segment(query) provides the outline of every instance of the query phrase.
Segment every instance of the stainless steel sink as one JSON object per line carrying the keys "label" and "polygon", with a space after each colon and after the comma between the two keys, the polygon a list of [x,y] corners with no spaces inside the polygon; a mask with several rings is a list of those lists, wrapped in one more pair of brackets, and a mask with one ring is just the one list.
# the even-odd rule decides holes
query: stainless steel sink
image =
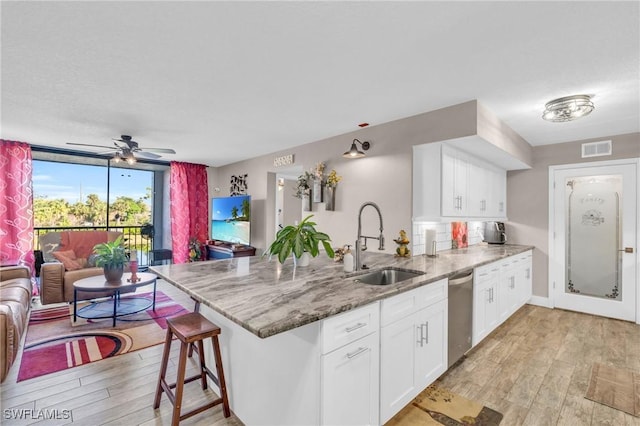
{"label": "stainless steel sink", "polygon": [[354,281],[357,282],[373,285],[388,285],[393,284],[424,275],[425,273],[399,269],[391,267],[387,267],[382,269],[354,277]]}

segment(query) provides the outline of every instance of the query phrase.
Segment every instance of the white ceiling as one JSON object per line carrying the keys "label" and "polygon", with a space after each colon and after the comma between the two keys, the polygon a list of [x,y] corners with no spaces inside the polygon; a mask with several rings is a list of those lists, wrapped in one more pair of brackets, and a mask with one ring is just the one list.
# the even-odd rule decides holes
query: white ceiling
{"label": "white ceiling", "polygon": [[[640,2],[145,2],[1,2],[2,25],[2,138],[49,146],[68,147],[65,142],[109,144],[112,137],[130,133],[142,146],[172,148],[178,152],[163,158],[218,166],[356,130],[361,121],[374,125],[474,99],[478,100],[533,145],[545,144],[640,131]],[[547,123],[540,118],[544,104],[550,99],[573,94],[593,94],[596,108],[591,115],[571,123]]]}

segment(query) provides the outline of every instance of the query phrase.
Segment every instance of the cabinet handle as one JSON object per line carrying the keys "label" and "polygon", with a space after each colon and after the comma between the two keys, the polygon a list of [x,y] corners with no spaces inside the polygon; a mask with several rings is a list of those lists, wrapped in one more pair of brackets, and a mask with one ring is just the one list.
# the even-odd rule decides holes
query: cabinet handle
{"label": "cabinet handle", "polygon": [[494,287],[490,288],[490,303],[493,303],[494,301],[494,293],[493,288]]}
{"label": "cabinet handle", "polygon": [[349,353],[346,354],[347,358],[351,359],[365,352],[370,348],[367,347],[359,347],[356,351]]}
{"label": "cabinet handle", "polygon": [[499,202],[499,210],[501,213],[504,209],[504,202]]}
{"label": "cabinet handle", "polygon": [[462,210],[462,196],[456,196],[454,199],[454,208],[457,210]]}
{"label": "cabinet handle", "polygon": [[511,289],[514,289],[515,287],[515,278],[516,277],[513,276],[509,277],[510,283],[510,285],[509,285]]}
{"label": "cabinet handle", "polygon": [[[418,326],[417,327],[420,333],[420,337],[417,341],[418,345],[419,343],[422,348],[424,346],[424,342],[428,344],[428,321]],[[425,328],[426,326],[426,330],[425,332]]]}
{"label": "cabinet handle", "polygon": [[487,302],[487,303],[491,303],[491,289],[489,288],[490,289],[486,289],[487,297],[488,295]]}
{"label": "cabinet handle", "polygon": [[366,326],[368,324],[366,323],[357,323],[356,325],[349,327],[345,328],[345,331],[348,333],[352,332],[356,330]]}
{"label": "cabinet handle", "polygon": [[526,271],[526,278],[529,279],[530,277],[530,268],[527,268]]}

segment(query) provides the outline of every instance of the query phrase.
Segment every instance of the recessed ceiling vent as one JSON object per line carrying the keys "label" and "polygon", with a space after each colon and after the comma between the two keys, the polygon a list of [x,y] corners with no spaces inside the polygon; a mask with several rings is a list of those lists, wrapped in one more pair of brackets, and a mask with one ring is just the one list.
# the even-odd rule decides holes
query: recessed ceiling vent
{"label": "recessed ceiling vent", "polygon": [[612,154],[612,141],[603,141],[587,143],[582,144],[582,158],[594,157],[603,156],[608,156]]}

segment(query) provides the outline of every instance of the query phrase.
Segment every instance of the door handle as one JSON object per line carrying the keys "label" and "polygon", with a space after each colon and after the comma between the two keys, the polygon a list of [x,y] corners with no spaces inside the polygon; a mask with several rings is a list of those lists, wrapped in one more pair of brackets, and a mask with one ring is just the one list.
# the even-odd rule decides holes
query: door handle
{"label": "door handle", "polygon": [[635,252],[634,251],[633,247],[626,247],[623,249],[617,250],[620,252],[631,253]]}

